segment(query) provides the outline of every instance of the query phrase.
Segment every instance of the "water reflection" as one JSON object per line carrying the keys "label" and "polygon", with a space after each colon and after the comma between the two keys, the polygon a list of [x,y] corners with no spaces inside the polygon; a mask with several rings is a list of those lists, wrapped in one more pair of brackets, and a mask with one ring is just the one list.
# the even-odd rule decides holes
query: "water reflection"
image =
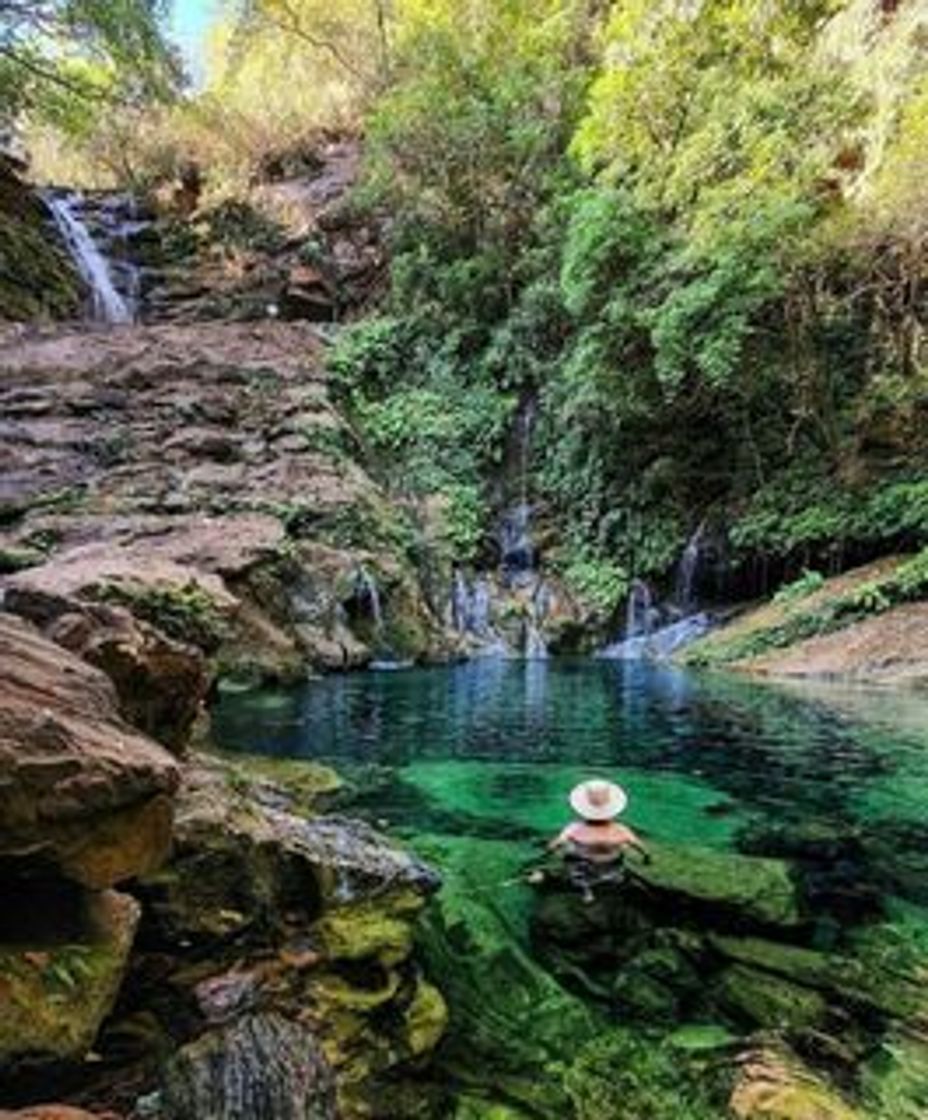
{"label": "water reflection", "polygon": [[[229,748],[329,761],[343,768],[365,763],[394,768],[396,783],[434,779],[433,798],[441,792],[439,778],[446,783],[486,780],[467,809],[471,822],[480,817],[496,826],[509,812],[505,792],[521,781],[522,796],[560,798],[556,783],[595,769],[665,778],[701,782],[719,805],[734,804],[741,816],[737,843],[752,850],[784,848],[790,836],[829,832],[865,845],[870,866],[863,874],[882,877],[912,897],[928,898],[928,868],[921,854],[928,842],[928,701],[906,697],[902,726],[893,725],[894,701],[875,706],[865,692],[820,686],[813,691],[689,673],[672,667],[623,662],[553,660],[524,662],[484,659],[451,667],[335,676],[286,691],[224,696],[214,715],[216,741]],[[649,785],[651,799],[671,796]]]}

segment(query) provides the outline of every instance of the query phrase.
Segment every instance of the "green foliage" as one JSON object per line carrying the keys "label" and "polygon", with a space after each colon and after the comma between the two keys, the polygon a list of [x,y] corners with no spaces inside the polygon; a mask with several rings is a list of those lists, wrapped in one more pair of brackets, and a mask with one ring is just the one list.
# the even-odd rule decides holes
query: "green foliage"
{"label": "green foliage", "polygon": [[774,595],[773,602],[777,604],[786,604],[808,596],[822,587],[825,582],[825,577],[819,572],[807,569],[802,572],[800,577],[783,587]]}
{"label": "green foliage", "polygon": [[730,538],[738,553],[745,555],[760,554],[785,558],[797,555],[825,555],[849,543],[875,547],[913,547],[928,541],[928,479],[918,478],[884,481],[879,484],[856,489],[843,488],[818,474],[813,463],[777,474],[772,483],[756,492],[747,508],[731,528]]}
{"label": "green foliage", "polygon": [[859,585],[838,595],[822,597],[813,608],[804,606],[802,600],[806,596],[792,596],[784,602],[789,608],[782,620],[771,626],[694,646],[685,658],[689,663],[704,666],[720,665],[757,657],[776,649],[785,648],[806,639],[840,630],[867,617],[881,614],[900,604],[921,600],[928,597],[928,547],[884,576]]}
{"label": "green foliage", "polygon": [[101,105],[137,103],[170,95],[179,81],[179,68],[162,35],[160,21],[165,12],[159,0],[38,0],[34,3],[11,2],[0,6],[0,119],[9,125],[23,112],[51,122],[75,137],[87,131]]}
{"label": "green foliage", "polygon": [[104,583],[94,589],[94,597],[100,601],[114,603],[127,607],[135,615],[179,641],[196,646],[212,653],[221,643],[225,634],[225,625],[211,596],[194,581],[183,586],[159,586],[116,583]]}
{"label": "green foliage", "polygon": [[435,325],[413,316],[371,319],[343,332],[328,362],[338,390],[360,432],[371,460],[392,490],[408,497],[443,495],[447,536],[457,558],[467,559],[474,555],[488,517],[481,481],[500,453],[503,437],[515,405],[515,399],[497,389],[483,370],[467,365],[466,338],[460,330],[441,337]]}
{"label": "green foliage", "polygon": [[583,602],[591,605],[600,616],[607,618],[614,613],[628,593],[629,581],[627,572],[615,561],[592,556],[582,548],[569,557],[560,571],[568,588]]}

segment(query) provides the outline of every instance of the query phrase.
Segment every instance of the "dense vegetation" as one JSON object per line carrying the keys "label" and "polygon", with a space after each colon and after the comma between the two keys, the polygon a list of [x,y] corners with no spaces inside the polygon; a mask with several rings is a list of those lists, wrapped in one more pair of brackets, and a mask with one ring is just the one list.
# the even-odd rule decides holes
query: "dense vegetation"
{"label": "dense vegetation", "polygon": [[[928,494],[923,480],[928,382],[924,354],[928,93],[921,5],[838,0],[706,0],[702,3],[576,0],[406,0],[397,4],[255,0],[216,31],[216,57],[206,90],[182,104],[147,112],[119,159],[136,182],[156,182],[197,158],[215,196],[245,194],[269,159],[297,161],[319,127],[363,128],[367,167],[357,204],[391,214],[391,285],[385,304],[342,334],[331,364],[383,477],[409,500],[442,494],[459,558],[486,558],[493,515],[514,494],[513,445],[519,432],[530,437],[529,496],[550,530],[548,558],[587,599],[607,609],[622,597],[632,576],[665,576],[696,525],[724,532],[745,590],[797,575],[806,565],[831,571],[891,547],[915,547],[928,537]],[[114,127],[110,122],[84,138],[85,150],[106,164]]]}

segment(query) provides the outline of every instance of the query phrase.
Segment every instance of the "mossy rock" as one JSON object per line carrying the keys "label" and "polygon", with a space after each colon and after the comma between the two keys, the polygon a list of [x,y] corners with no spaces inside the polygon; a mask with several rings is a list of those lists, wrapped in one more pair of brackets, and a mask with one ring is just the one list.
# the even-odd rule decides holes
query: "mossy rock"
{"label": "mossy rock", "polygon": [[353,961],[373,959],[388,969],[408,958],[412,951],[413,932],[412,924],[423,905],[423,898],[412,891],[404,891],[390,897],[384,897],[334,909],[324,915],[312,928],[327,958],[334,960]]}
{"label": "mossy rock", "polygon": [[79,314],[82,295],[81,282],[70,260],[54,240],[47,214],[33,191],[17,177],[6,160],[0,156],[0,319],[17,320],[70,317]]}
{"label": "mossy rock", "polygon": [[820,952],[812,949],[755,938],[738,938],[715,936],[710,938],[710,945],[729,959],[831,994],[835,998],[852,1006],[880,1013],[890,1018],[916,1020],[928,1016],[928,997],[916,978],[880,969],[863,961]]}
{"label": "mossy rock", "polygon": [[653,862],[635,871],[651,892],[664,897],[675,906],[695,906],[703,912],[710,924],[724,925],[731,923],[791,929],[803,923],[799,893],[788,864],[782,861],[694,847],[675,847],[653,844],[651,848]]}
{"label": "mossy rock", "polygon": [[725,968],[713,989],[713,996],[723,1009],[743,1021],[762,1029],[794,1031],[818,1028],[827,1020],[829,1004],[819,992],[740,964],[735,964]]}
{"label": "mossy rock", "polygon": [[45,1061],[82,1058],[92,1046],[104,1017],[112,1010],[122,979],[141,910],[133,898],[110,890],[86,896],[84,920],[86,933],[81,939],[59,944],[42,944],[36,948],[0,946],[0,995],[3,1001],[0,1016],[0,1067],[22,1058]]}
{"label": "mossy rock", "polygon": [[440,991],[432,984],[420,980],[416,987],[415,993],[404,1015],[405,1022],[404,1039],[412,1057],[419,1057],[432,1052],[438,1044],[444,1034],[448,1024],[448,1008]]}
{"label": "mossy rock", "polygon": [[887,1035],[862,1068],[860,1078],[861,1094],[867,1105],[868,1115],[878,1120],[923,1120],[928,1113],[928,1040],[896,1032]]}
{"label": "mossy rock", "polygon": [[258,783],[268,782],[281,788],[289,799],[288,809],[301,815],[310,816],[318,812],[322,803],[342,790],[344,782],[334,769],[323,764],[300,759],[283,759],[251,754],[236,754],[234,761],[228,760],[228,779],[232,787],[246,794]]}

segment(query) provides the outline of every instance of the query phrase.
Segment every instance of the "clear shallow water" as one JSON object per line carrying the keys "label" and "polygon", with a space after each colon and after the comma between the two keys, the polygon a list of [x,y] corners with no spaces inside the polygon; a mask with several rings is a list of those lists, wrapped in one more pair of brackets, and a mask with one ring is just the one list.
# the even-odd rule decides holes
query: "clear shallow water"
{"label": "clear shallow water", "polygon": [[639,664],[556,660],[537,662],[483,660],[446,668],[333,676],[290,690],[224,695],[214,714],[214,738],[224,748],[331,763],[347,777],[352,792],[349,806],[403,836],[444,871],[443,922],[468,926],[472,955],[509,961],[496,981],[507,984],[507,999],[533,1009],[524,1021],[517,1007],[496,1029],[509,1040],[519,1031],[551,1034],[549,1050],[556,1050],[559,1024],[578,1009],[565,1005],[531,957],[528,920],[532,897],[519,872],[537,858],[541,843],[570,818],[565,799],[574,782],[597,773],[620,781],[631,794],[627,819],[651,840],[786,857],[807,870],[811,906],[821,925],[821,946],[843,952],[891,952],[908,966],[928,966],[928,697],[832,686],[776,686]]}

